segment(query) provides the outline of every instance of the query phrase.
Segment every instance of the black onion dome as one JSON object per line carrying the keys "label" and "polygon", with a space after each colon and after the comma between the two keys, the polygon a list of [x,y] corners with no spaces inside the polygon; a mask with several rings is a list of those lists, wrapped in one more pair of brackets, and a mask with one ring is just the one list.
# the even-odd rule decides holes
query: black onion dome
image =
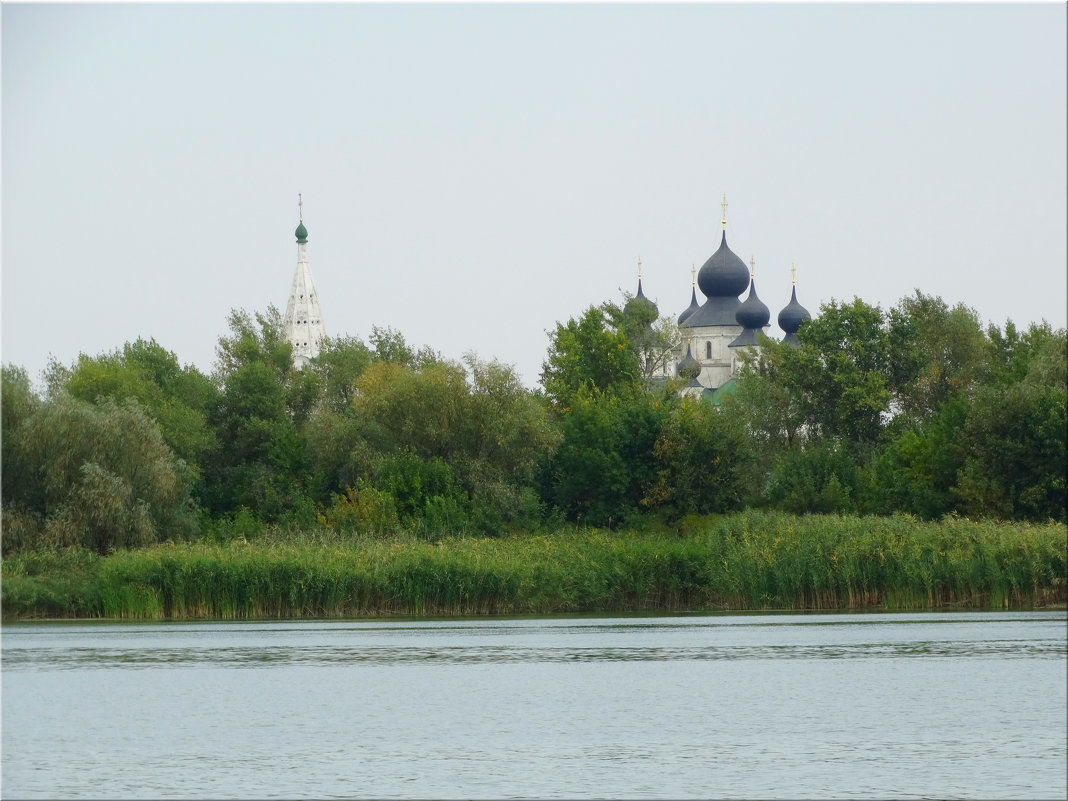
{"label": "black onion dome", "polygon": [[644,295],[641,282],[641,278],[639,278],[637,292],[633,300],[643,303],[655,313],[658,314],[658,309],[655,303]]}
{"label": "black onion dome", "polygon": [[794,287],[792,293],[791,299],[788,305],[781,310],[778,316],[778,326],[789,336],[795,334],[803,322],[812,318],[807,310],[799,304],[796,298],[796,287]]}
{"label": "black onion dome", "polygon": [[696,296],[696,288],[692,289],[691,301],[689,307],[680,314],[677,321],[680,326],[695,312],[700,308]]}
{"label": "black onion dome", "polygon": [[747,298],[741,305],[736,314],[737,323],[745,329],[760,329],[768,325],[770,321],[770,309],[758,298],[754,279],[750,283],[750,290]]}
{"label": "black onion dome", "polygon": [[741,258],[732,252],[727,245],[724,231],[719,249],[707,260],[698,273],[698,284],[707,297],[738,297],[748,286],[750,278],[749,270]]}
{"label": "black onion dome", "polygon": [[679,377],[689,381],[693,381],[701,371],[701,365],[692,355],[690,344],[688,342],[686,355],[682,361],[677,365],[677,373]]}

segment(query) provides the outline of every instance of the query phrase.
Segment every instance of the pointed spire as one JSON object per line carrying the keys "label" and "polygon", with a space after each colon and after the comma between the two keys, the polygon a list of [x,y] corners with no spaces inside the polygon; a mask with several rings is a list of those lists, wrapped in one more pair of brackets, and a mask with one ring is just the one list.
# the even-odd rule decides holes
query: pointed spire
{"label": "pointed spire", "polygon": [[292,345],[294,366],[300,370],[319,353],[319,342],[327,337],[319,302],[307,256],[307,231],[302,218],[302,196],[298,193],[298,209],[299,223],[295,232],[297,239],[297,263],[283,320],[283,324],[286,340]]}

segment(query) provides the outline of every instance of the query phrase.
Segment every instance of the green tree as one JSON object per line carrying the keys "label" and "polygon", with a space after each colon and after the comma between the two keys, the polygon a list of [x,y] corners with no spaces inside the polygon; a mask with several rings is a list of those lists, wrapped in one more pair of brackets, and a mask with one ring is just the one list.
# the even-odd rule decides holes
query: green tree
{"label": "green tree", "polygon": [[959,500],[956,490],[958,475],[964,463],[965,453],[962,442],[962,430],[971,402],[963,396],[945,401],[933,415],[909,423],[896,432],[875,454],[872,461],[872,473],[875,511],[881,513],[906,512],[924,519],[937,519],[957,509]]}
{"label": "green tree", "polygon": [[[806,322],[798,332],[799,347],[764,342],[763,353],[753,368],[742,372],[743,393],[776,401],[767,420],[752,419],[755,429],[770,440],[792,439],[799,429],[809,440],[830,437],[848,444],[862,460],[867,458],[892,416],[891,402],[915,379],[921,360],[916,344],[916,330],[911,318],[896,311],[887,314],[857,298],[848,304],[828,303],[821,306],[820,316]],[[773,391],[764,382],[781,385],[781,390]],[[743,387],[749,377],[752,388]]]}
{"label": "green tree", "polygon": [[[465,493],[474,526],[489,531],[535,513],[537,501],[531,485],[537,465],[553,447],[556,436],[543,405],[523,388],[513,368],[494,362],[484,363],[469,354],[466,367],[453,362],[434,362],[416,370],[395,362],[375,361],[359,378],[352,411],[362,420],[363,432],[372,434],[381,455],[409,453],[426,463],[442,462]],[[368,476],[378,489],[384,489],[382,461],[377,468],[371,468]],[[411,467],[407,472],[418,477],[423,474]]]}
{"label": "green tree", "polygon": [[857,503],[858,486],[861,482],[861,474],[851,449],[846,444],[829,437],[820,440],[807,442],[803,447],[785,452],[779,460],[768,481],[767,500],[773,507],[795,514],[858,512]]}
{"label": "green tree", "polygon": [[229,317],[230,334],[218,340],[216,380],[221,388],[219,399],[209,418],[218,435],[219,449],[206,472],[207,495],[211,510],[217,515],[233,514],[244,506],[260,519],[270,522],[287,519],[304,524],[314,519],[314,503],[308,493],[312,479],[308,471],[306,442],[301,429],[319,404],[322,384],[314,370],[300,371],[292,365],[292,346],[286,341],[279,312],[273,305],[265,312],[252,315],[244,311],[233,311]]}
{"label": "green tree", "polygon": [[1009,321],[1002,332],[992,325],[989,330],[992,382],[981,388],[970,406],[959,439],[965,455],[956,490],[965,513],[976,516],[990,516],[1008,519],[1065,520],[1066,494],[1065,475],[1068,471],[1066,407],[1068,403],[1068,335],[1063,328],[1054,332],[1047,323],[1033,324],[1022,335]]}
{"label": "green tree", "polygon": [[35,523],[34,527],[23,531],[33,537],[31,541],[11,542],[5,537],[4,548],[82,545],[103,554],[117,548],[148,544],[160,540],[187,536],[195,530],[195,516],[190,491],[192,479],[183,460],[178,459],[163,439],[159,427],[133,398],[118,402],[108,397],[94,405],[63,394],[32,405],[27,415],[5,415],[5,475],[14,466],[20,471],[16,481],[4,484],[4,507],[18,510]]}
{"label": "green tree", "polygon": [[667,410],[659,430],[653,451],[657,466],[656,479],[640,503],[647,509],[666,512],[668,517],[676,519],[687,514],[721,513],[738,509],[747,495],[748,463],[751,459],[751,443],[744,429],[736,425],[733,419],[703,399],[686,397],[665,405]]}
{"label": "green tree", "polygon": [[375,361],[385,361],[405,366],[417,370],[434,364],[443,360],[441,356],[427,345],[417,350],[409,345],[402,334],[389,327],[380,327],[376,325],[372,329],[369,339],[371,347],[371,358]]}
{"label": "green tree", "polygon": [[181,366],[176,355],[160,346],[155,340],[138,339],[119,350],[93,357],[82,353],[70,369],[54,363],[49,367],[49,392],[53,397],[64,393],[87,402],[96,403],[108,398],[118,401],[134,398],[158,424],[164,440],[187,465],[195,479],[199,480],[202,463],[217,446],[215,435],[207,421],[207,415],[218,399],[218,390],[209,378],[192,366]]}
{"label": "green tree", "polygon": [[654,376],[662,374],[666,367],[668,376],[674,376],[674,365],[679,351],[681,340],[677,322],[669,317],[658,317],[657,306],[647,299],[625,295],[623,307],[609,305],[605,308],[612,326],[623,334],[637,358],[642,387],[646,390],[653,388]]}
{"label": "green tree", "polygon": [[903,381],[898,383],[898,407],[914,421],[937,413],[943,404],[956,397],[970,397],[986,375],[988,344],[975,311],[960,304],[950,309],[941,298],[917,293],[903,299],[894,310],[901,320],[908,321],[909,341],[902,344],[898,352],[909,352],[912,361]]}
{"label": "green tree", "polygon": [[550,343],[546,359],[542,366],[541,383],[549,400],[557,410],[563,410],[570,406],[582,390],[611,394],[641,391],[643,383],[639,350],[632,344],[622,326],[624,318],[623,310],[617,305],[607,302],[597,306],[590,306],[579,319],[572,318],[565,324],[558,323],[554,331],[550,333]]}
{"label": "green tree", "polygon": [[355,393],[356,381],[372,362],[373,354],[358,337],[335,337],[321,342],[319,355],[309,363],[309,369],[318,375],[323,394],[323,403],[331,412],[340,413],[350,409]]}
{"label": "green tree", "polygon": [[569,519],[594,525],[615,526],[633,518],[642,511],[659,506],[667,496],[661,486],[663,463],[657,456],[657,445],[670,410],[679,402],[670,388],[644,393],[609,394],[590,387],[581,387],[567,408],[557,415],[562,438],[543,475],[542,484],[545,498]]}

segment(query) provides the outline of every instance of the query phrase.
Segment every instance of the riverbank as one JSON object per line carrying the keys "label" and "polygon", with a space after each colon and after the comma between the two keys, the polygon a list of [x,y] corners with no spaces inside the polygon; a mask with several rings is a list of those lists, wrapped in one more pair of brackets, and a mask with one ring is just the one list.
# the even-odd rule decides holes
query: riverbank
{"label": "riverbank", "polygon": [[745,610],[918,610],[949,606],[969,608],[1033,608],[1062,605],[1067,601],[1068,536],[1063,524],[1012,524],[951,519],[929,524],[908,517],[870,518],[749,513],[691,521],[676,531],[652,533],[583,529],[493,538],[453,537],[431,542],[408,538],[375,539],[308,536],[285,542],[184,543],[118,552],[104,558],[85,551],[22,554],[2,561],[2,608],[4,620],[55,618],[167,619],[248,619]]}

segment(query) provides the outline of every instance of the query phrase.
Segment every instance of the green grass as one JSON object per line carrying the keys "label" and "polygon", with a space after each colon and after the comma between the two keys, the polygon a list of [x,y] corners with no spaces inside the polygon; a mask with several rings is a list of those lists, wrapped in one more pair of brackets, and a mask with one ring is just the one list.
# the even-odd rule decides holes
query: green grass
{"label": "green grass", "polygon": [[870,518],[749,513],[691,521],[680,531],[648,533],[567,530],[545,535],[519,535],[496,538],[455,537],[432,542],[407,538],[343,540],[314,535],[288,542],[167,545],[119,552],[103,559],[84,552],[20,555],[3,561],[2,605],[4,618],[79,617],[154,619],[243,619],[389,616],[443,616],[641,611],[923,609],[951,606],[978,608],[1025,608],[1065,604],[1068,537],[1064,524],[1010,524],[953,519],[929,524],[908,517]]}

